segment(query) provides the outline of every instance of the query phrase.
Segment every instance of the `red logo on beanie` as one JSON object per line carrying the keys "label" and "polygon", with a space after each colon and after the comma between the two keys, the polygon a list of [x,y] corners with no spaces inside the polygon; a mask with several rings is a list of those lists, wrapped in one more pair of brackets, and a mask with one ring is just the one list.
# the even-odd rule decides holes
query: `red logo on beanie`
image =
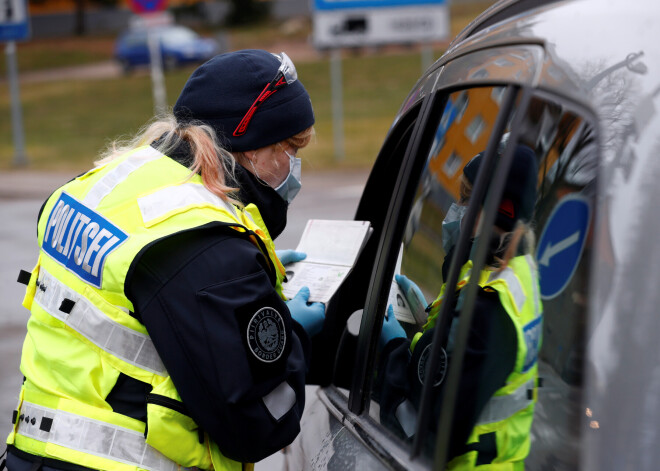
{"label": "red logo on beanie", "polygon": [[272,82],[266,85],[255,101],[251,106],[239,124],[233,132],[233,136],[238,137],[246,133],[247,127],[258,108],[268,98],[281,88],[287,84],[285,76],[278,77]]}
{"label": "red logo on beanie", "polygon": [[515,212],[512,200],[506,199],[501,202],[501,203],[498,209],[498,212],[504,215],[513,219],[515,218]]}
{"label": "red logo on beanie", "polygon": [[247,127],[251,120],[258,107],[269,97],[277,91],[277,89],[273,90],[269,90],[270,84],[268,84],[260,94],[255,101],[251,106],[239,124],[234,131],[233,135],[237,137],[242,135],[247,131]]}

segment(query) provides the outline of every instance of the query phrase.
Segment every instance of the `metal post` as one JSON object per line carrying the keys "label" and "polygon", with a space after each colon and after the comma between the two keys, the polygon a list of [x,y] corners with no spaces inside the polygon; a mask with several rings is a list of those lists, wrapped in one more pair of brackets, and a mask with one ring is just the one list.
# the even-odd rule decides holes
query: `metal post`
{"label": "metal post", "polygon": [[330,69],[331,75],[331,87],[333,127],[335,158],[338,161],[343,160],[345,155],[344,146],[343,119],[343,95],[341,57],[341,49],[334,47],[331,51]]}
{"label": "metal post", "polygon": [[20,100],[20,94],[18,76],[18,70],[16,56],[16,46],[15,41],[8,41],[5,48],[6,56],[8,79],[11,103],[11,112],[12,130],[15,152],[13,161],[13,165],[18,166],[25,166],[28,162],[25,154],[25,150],[22,111]]}
{"label": "metal post", "polygon": [[160,49],[160,40],[157,34],[155,34],[154,28],[148,27],[148,42],[150,57],[152,83],[154,103],[154,110],[155,114],[165,111],[167,106],[166,99],[166,93],[164,80],[163,67]]}
{"label": "metal post", "polygon": [[422,74],[432,65],[433,61],[433,50],[431,44],[427,43],[422,45],[421,54],[421,60]]}

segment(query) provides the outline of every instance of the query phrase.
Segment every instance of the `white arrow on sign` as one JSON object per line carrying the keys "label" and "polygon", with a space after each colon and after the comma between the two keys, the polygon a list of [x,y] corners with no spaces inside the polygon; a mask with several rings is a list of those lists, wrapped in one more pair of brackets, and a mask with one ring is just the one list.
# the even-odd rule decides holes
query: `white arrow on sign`
{"label": "white arrow on sign", "polygon": [[540,265],[549,266],[550,262],[550,258],[568,248],[579,241],[580,236],[580,232],[579,230],[574,233],[566,238],[555,244],[549,243],[544,250],[543,254],[539,261]]}

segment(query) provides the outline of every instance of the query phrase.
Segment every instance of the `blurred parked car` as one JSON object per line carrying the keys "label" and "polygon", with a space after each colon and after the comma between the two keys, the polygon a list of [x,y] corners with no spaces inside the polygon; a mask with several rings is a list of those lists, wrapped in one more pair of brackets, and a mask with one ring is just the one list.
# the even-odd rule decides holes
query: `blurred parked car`
{"label": "blurred parked car", "polygon": [[[187,27],[173,25],[154,28],[153,33],[159,41],[163,67],[167,70],[186,64],[204,62],[220,52],[218,43],[214,39],[202,37]],[[119,61],[126,73],[136,67],[150,64],[150,58],[147,29],[133,29],[125,32],[118,38],[115,48],[115,58]]]}
{"label": "blurred parked car", "polygon": [[[530,263],[538,267],[541,293],[519,293],[543,303],[542,345],[537,357],[539,380],[517,398],[520,402],[537,400],[531,430],[531,444],[523,466],[528,470],[620,470],[653,471],[660,467],[660,341],[660,237],[660,49],[657,45],[660,4],[657,0],[501,0],[460,33],[443,56],[421,76],[395,116],[362,195],[354,219],[371,221],[373,231],[350,275],[327,305],[324,331],[314,339],[310,381],[322,386],[310,392],[298,439],[285,451],[286,470],[441,470],[447,466],[452,435],[451,416],[456,409],[460,359],[464,358],[476,288],[475,268],[454,324],[452,310],[440,312],[434,347],[450,336],[455,339],[448,362],[444,348],[434,348],[408,376],[415,416],[404,408],[402,418],[411,418],[403,434],[381,419],[378,391],[379,335],[390,297],[393,275],[398,271],[417,283],[427,303],[436,298],[443,283],[451,284],[468,254],[475,267],[483,266],[497,206],[516,146],[528,146],[535,154],[539,168],[533,222],[537,242]],[[493,167],[474,183],[473,194],[488,194],[472,252],[457,253],[470,246],[469,234],[462,231],[446,276],[444,272],[443,220],[452,204],[458,202],[463,166],[482,150]],[[477,452],[478,469],[523,469],[498,462],[485,440],[465,448]],[[475,228],[479,201],[472,200],[462,223]],[[475,411],[482,425],[493,422],[483,409]],[[409,336],[421,326],[403,321]],[[449,288],[443,302],[450,307],[454,295]],[[444,396],[437,402],[436,387],[443,387]]]}

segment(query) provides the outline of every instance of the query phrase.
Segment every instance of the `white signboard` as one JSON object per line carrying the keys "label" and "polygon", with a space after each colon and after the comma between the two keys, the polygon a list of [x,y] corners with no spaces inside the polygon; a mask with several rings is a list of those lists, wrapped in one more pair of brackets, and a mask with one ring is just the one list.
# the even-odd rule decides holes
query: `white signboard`
{"label": "white signboard", "polygon": [[9,41],[26,39],[29,35],[28,19],[26,3],[26,0],[0,0],[0,41]]}
{"label": "white signboard", "polygon": [[315,0],[315,9],[313,19],[313,40],[316,47],[322,49],[340,47],[372,46],[390,44],[406,44],[437,41],[449,38],[449,15],[446,0]]}

